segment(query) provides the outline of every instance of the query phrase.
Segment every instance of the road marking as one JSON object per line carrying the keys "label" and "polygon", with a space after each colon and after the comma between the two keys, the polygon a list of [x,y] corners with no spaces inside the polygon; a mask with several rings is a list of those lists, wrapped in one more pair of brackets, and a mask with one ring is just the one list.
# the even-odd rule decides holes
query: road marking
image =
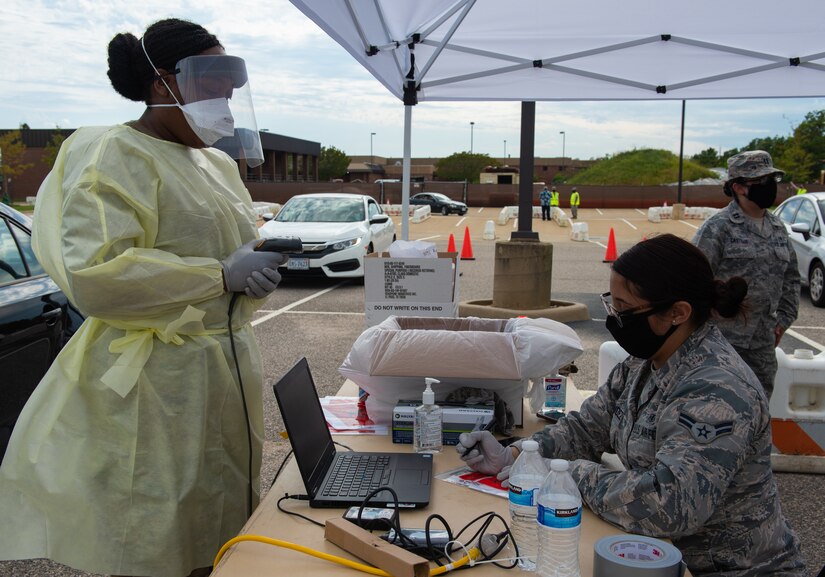
{"label": "road marking", "polygon": [[354,315],[365,316],[365,312],[350,312],[342,311],[338,312],[332,311],[297,311],[292,310],[288,311],[284,311],[288,314],[309,315]]}
{"label": "road marking", "polygon": [[621,219],[623,222],[635,230],[638,230],[638,228],[625,219]]}
{"label": "road marking", "polygon": [[477,213],[477,214],[481,214],[483,212],[484,208],[485,207],[480,207]]}
{"label": "road marking", "polygon": [[605,249],[608,247],[600,242],[592,240],[588,240],[589,243],[595,244]]}
{"label": "road marking", "polygon": [[343,285],[348,283],[349,280],[338,283],[333,286],[313,294],[297,301],[291,304],[271,312],[258,319],[253,320],[251,324],[253,327],[291,310],[292,309],[318,297],[330,292]]}
{"label": "road marking", "polygon": [[436,239],[441,237],[441,235],[433,235],[433,236],[419,238],[414,240],[427,240]]}
{"label": "road marking", "polygon": [[647,213],[646,213],[639,209],[635,209],[637,213],[644,215],[642,216],[646,216]]}
{"label": "road marking", "polygon": [[791,329],[787,329],[785,333],[815,348],[821,352],[825,350],[825,346],[802,335]]}
{"label": "road marking", "polygon": [[456,223],[455,227],[459,227],[466,219],[468,217],[464,216]]}
{"label": "road marking", "polygon": [[604,213],[599,209],[597,208],[595,209],[599,215],[603,215]]}
{"label": "road marking", "polygon": [[819,326],[794,326],[795,329],[802,330],[825,330],[825,327]]}
{"label": "road marking", "polygon": [[691,223],[689,223],[683,220],[680,220],[681,223],[698,230],[699,226]]}

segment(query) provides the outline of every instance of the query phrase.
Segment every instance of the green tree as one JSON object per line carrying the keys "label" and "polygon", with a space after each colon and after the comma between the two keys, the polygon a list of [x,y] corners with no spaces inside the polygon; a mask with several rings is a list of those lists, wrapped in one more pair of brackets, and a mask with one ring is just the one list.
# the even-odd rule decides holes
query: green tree
{"label": "green tree", "polygon": [[[794,129],[793,143],[806,153],[811,161],[807,164],[808,172],[803,175],[795,175],[796,181],[808,182],[818,180],[820,165],[825,156],[825,110],[808,112],[804,120]],[[778,165],[784,169],[786,165]]]}
{"label": "green tree", "polygon": [[53,166],[60,148],[66,137],[62,133],[59,126],[56,126],[56,130],[52,135],[49,141],[44,148],[44,151],[42,156],[42,160],[47,166],[51,167]]}
{"label": "green tree", "polygon": [[472,183],[478,183],[480,180],[480,174],[485,167],[490,166],[498,166],[498,162],[486,154],[463,152],[459,152],[453,154],[438,161],[436,168],[439,180],[454,181],[462,181],[466,180]]}
{"label": "green tree", "polygon": [[702,166],[709,168],[712,168],[721,166],[723,161],[718,155],[716,149],[710,147],[693,156],[692,155],[691,160]]}
{"label": "green tree", "polygon": [[[568,184],[625,185],[663,185],[678,181],[679,169],[679,157],[668,150],[650,149],[640,149],[615,154],[611,158],[600,161],[587,169],[577,173],[566,180]],[[717,174],[687,159],[683,164],[683,181],[691,181],[703,178],[715,178]]]}
{"label": "green tree", "polygon": [[774,158],[774,165],[785,171],[785,175],[784,180],[800,183],[804,183],[813,180],[818,171],[819,162],[809,151],[805,150],[798,139],[794,138],[790,146],[786,147],[780,156]]}
{"label": "green tree", "polygon": [[328,181],[335,178],[340,178],[345,175],[351,159],[342,151],[333,146],[327,147],[322,146],[319,158],[319,180],[324,181]]}
{"label": "green tree", "polygon": [[21,174],[33,166],[32,163],[23,163],[26,147],[23,142],[20,130],[17,130],[8,132],[0,137],[0,176],[2,176],[3,200],[6,204],[11,204],[12,200],[10,196],[9,185],[9,179]]}

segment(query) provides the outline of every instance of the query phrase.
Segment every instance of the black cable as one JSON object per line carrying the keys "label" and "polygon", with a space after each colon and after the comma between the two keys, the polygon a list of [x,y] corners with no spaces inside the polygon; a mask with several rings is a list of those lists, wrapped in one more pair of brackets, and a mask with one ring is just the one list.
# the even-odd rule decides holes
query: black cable
{"label": "black cable", "polygon": [[235,304],[240,293],[233,293],[228,310],[228,328],[231,348],[235,364],[243,406],[247,432],[248,448],[248,501],[247,503],[248,517],[252,516],[253,476],[253,452],[252,443],[251,426],[242,378],[236,350],[233,330],[232,325],[232,316]]}
{"label": "black cable", "polygon": [[299,517],[310,522],[315,525],[324,528],[325,524],[317,521],[299,513],[287,510],[281,507],[281,502],[288,499],[301,500],[309,500],[309,495],[290,495],[285,493],[283,497],[279,498],[276,504],[278,510],[286,514]]}

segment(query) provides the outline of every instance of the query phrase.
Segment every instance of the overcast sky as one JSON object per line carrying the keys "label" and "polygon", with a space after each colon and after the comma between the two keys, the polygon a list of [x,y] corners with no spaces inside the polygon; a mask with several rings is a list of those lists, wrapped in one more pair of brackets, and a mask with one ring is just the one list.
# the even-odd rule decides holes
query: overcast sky
{"label": "overcast sky", "polygon": [[[106,75],[107,43],[116,33],[129,31],[140,37],[147,26],[160,18],[175,17],[193,20],[216,34],[229,53],[246,59],[259,129],[334,146],[351,155],[370,155],[371,135],[374,155],[397,157],[403,154],[403,105],[391,95],[349,55],[286,0],[231,1],[223,0],[129,0],[4,0],[0,5],[0,128],[15,128],[25,122],[32,128],[74,127],[117,123],[138,118],[143,106],[122,98],[111,87]],[[537,102],[536,156],[562,156],[587,159],[636,148],[653,147],[679,151],[681,101],[654,102]],[[470,149],[471,127],[474,152],[519,157],[520,103],[449,103],[423,102],[413,109],[412,156],[442,156]],[[687,101],[685,155],[711,147],[724,150],[743,146],[756,137],[787,136],[809,111],[825,108],[825,98],[710,101]]]}

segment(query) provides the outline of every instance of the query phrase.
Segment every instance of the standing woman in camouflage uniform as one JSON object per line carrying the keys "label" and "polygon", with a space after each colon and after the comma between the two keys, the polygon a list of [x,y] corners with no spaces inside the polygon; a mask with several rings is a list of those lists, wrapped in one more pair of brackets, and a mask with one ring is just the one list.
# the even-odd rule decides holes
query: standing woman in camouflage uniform
{"label": "standing woman in camouflage uniform", "polygon": [[775,350],[785,331],[797,317],[800,291],[800,281],[795,253],[789,242],[787,232],[781,220],[766,209],[775,203],[778,181],[784,172],[773,167],[770,155],[763,151],[747,151],[728,159],[728,178],[724,186],[724,193],[733,199],[728,206],[707,220],[695,235],[693,242],[707,255],[716,277],[724,279],[739,275],[748,282],[748,311],[744,317],[719,321],[719,328],[758,377],[770,399],[777,367]]}
{"label": "standing woman in camouflage uniform", "polygon": [[[740,277],[717,282],[703,253],[690,243],[673,235],[661,235],[639,243],[621,255],[612,266],[610,292],[601,295],[607,312],[607,329],[631,356],[614,367],[605,383],[575,411],[535,435],[544,457],[572,459],[571,470],[586,505],[601,518],[631,533],[672,539],[694,576],[756,577],[766,575],[803,576],[804,570],[798,539],[783,516],[770,462],[771,432],[767,398],[757,378],[709,319],[713,313],[730,318],[740,313],[747,286]],[[473,469],[505,479],[518,452],[518,447],[502,447],[489,432],[462,434],[457,450]],[[611,469],[600,464],[602,452],[615,452],[626,470]]]}

